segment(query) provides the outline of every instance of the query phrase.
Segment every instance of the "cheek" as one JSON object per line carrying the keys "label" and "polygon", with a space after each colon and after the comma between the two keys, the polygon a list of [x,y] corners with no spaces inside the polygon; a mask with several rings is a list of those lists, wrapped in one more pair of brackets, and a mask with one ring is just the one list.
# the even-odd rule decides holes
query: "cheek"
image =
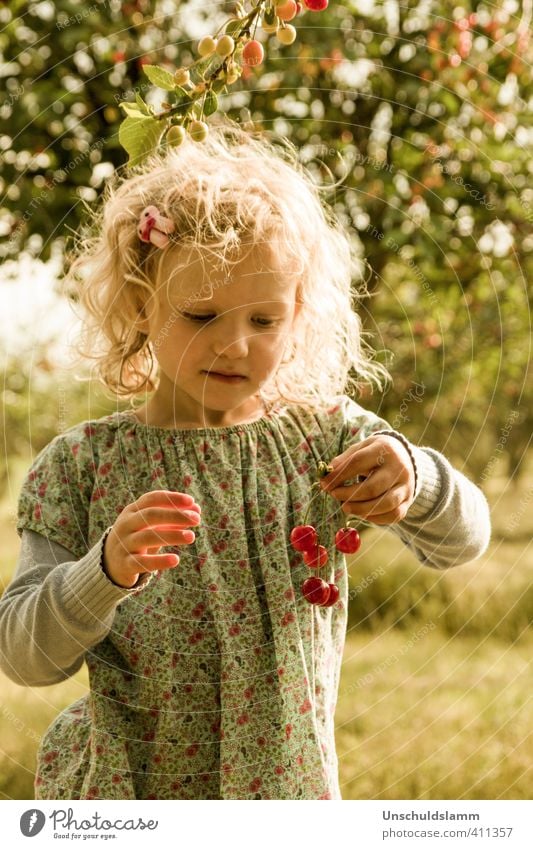
{"label": "cheek", "polygon": [[286,341],[284,336],[276,335],[260,341],[259,345],[255,349],[255,362],[258,369],[263,373],[265,377],[278,368],[283,358],[286,345]]}
{"label": "cheek", "polygon": [[253,347],[271,360],[275,359],[282,354],[286,334],[279,331],[275,331],[270,333],[263,333],[252,338],[251,342]]}

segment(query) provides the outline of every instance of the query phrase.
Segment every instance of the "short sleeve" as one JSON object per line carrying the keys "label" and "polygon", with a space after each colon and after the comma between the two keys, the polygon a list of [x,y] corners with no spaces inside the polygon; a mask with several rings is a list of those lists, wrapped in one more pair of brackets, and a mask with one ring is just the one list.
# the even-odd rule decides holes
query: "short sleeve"
{"label": "short sleeve", "polygon": [[347,396],[343,396],[339,402],[339,412],[341,416],[341,436],[339,453],[343,453],[347,448],[364,440],[374,433],[382,431],[391,431],[392,429],[389,423],[375,414],[366,410],[353,400]]}
{"label": "short sleeve", "polygon": [[32,530],[59,544],[79,558],[85,555],[88,549],[88,510],[90,498],[90,482],[84,481],[79,459],[80,443],[73,435],[62,434],[56,437],[38,454],[24,478],[18,500],[16,532],[21,536],[24,529]]}

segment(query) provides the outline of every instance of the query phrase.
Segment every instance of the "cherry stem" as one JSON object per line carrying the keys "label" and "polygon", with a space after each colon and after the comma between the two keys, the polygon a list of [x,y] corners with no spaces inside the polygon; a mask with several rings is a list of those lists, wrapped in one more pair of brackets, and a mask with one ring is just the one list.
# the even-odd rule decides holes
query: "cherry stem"
{"label": "cherry stem", "polygon": [[[170,118],[177,114],[183,113],[183,122],[189,117],[193,106],[196,101],[203,97],[203,101],[200,120],[202,120],[204,111],[205,99],[221,69],[227,72],[227,66],[229,57],[226,57],[221,67],[217,68],[208,75],[203,81],[206,85],[205,90],[200,92],[191,92],[191,99],[184,111],[183,104],[176,106],[152,116],[157,120],[162,120]],[[238,41],[246,34],[250,35],[250,27],[254,22],[254,37],[259,18],[263,6],[268,0],[258,0],[257,4],[252,8],[250,12],[241,19],[239,19],[242,25],[238,32],[234,33],[235,46],[230,57],[233,57]],[[186,67],[189,70],[204,61],[205,57],[200,57]],[[228,23],[226,20],[217,31],[217,35]]]}
{"label": "cherry stem", "polygon": [[[315,489],[316,488],[320,490],[320,479],[334,470],[332,467],[323,461],[319,461],[317,468],[317,475],[319,480],[312,484],[311,489]],[[302,524],[305,525],[307,524],[307,519],[313,502],[312,498],[304,515],[304,518]],[[326,493],[323,493],[325,499]],[[323,504],[325,505],[325,500],[324,500]]]}
{"label": "cherry stem", "polygon": [[[319,526],[321,530],[325,523],[326,503],[327,495],[324,491],[322,494],[322,512],[321,521]],[[319,542],[321,541],[317,538],[317,558],[319,563]]]}
{"label": "cherry stem", "polygon": [[[311,499],[305,512],[304,517],[302,524],[305,525],[307,524],[307,519],[309,515],[310,510],[313,503],[313,499]],[[317,488],[319,487],[319,483],[317,482],[313,484],[311,488]]]}

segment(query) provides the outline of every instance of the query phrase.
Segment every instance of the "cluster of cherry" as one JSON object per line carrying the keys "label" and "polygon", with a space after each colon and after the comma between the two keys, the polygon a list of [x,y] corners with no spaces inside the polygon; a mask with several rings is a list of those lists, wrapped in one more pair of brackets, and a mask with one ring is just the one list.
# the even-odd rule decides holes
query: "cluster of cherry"
{"label": "cluster of cherry", "polygon": [[[314,526],[304,523],[293,528],[290,535],[290,542],[293,549],[303,554],[304,563],[311,569],[319,569],[328,563],[328,550],[320,544],[318,532]],[[327,582],[318,576],[312,576],[303,581],[301,589],[304,596],[311,604],[315,604],[325,607],[333,606],[339,598],[339,589],[336,584]],[[359,550],[361,543],[360,535],[356,529],[348,527],[344,527],[337,530],[335,536],[335,546],[337,550],[347,554],[353,554]],[[318,466],[318,477],[320,478],[332,471],[332,467],[320,462]],[[328,497],[323,492],[323,498]]]}

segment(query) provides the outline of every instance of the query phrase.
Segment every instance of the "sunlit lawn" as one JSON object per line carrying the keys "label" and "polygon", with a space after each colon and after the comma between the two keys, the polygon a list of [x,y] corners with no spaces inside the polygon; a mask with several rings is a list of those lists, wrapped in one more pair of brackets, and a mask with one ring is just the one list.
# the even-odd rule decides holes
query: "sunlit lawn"
{"label": "sunlit lawn", "polygon": [[530,799],[533,762],[533,739],[531,723],[531,661],[533,638],[514,645],[490,638],[481,641],[474,636],[449,638],[437,629],[416,640],[416,627],[411,631],[349,636],[345,649],[343,674],[336,717],[336,736],[339,759],[341,791],[344,799]]}

